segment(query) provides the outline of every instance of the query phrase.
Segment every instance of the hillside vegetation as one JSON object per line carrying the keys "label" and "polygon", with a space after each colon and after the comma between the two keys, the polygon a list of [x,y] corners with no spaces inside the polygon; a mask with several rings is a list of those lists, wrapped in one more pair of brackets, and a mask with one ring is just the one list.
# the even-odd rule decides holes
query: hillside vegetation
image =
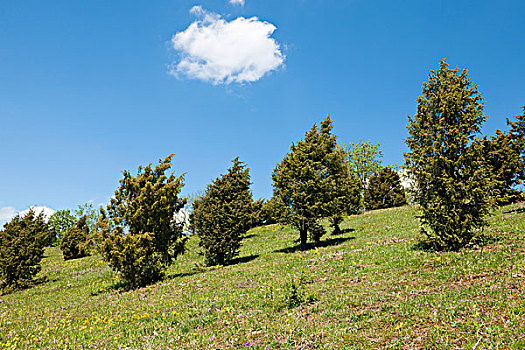
{"label": "hillside vegetation", "polygon": [[494,239],[481,249],[471,248],[456,252],[433,253],[415,249],[419,231],[415,208],[410,206],[374,211],[346,218],[341,225],[343,233],[335,236],[329,233],[323,237],[319,247],[300,251],[296,230],[279,225],[271,225],[250,230],[233,265],[203,268],[203,257],[198,255],[198,238],[190,237],[186,251],[167,272],[167,279],[144,288],[129,290],[116,279],[108,266],[97,255],[64,262],[59,248],[47,248],[39,278],[43,281],[33,288],[0,297],[0,348],[107,349],[306,349],[417,348],[449,349],[454,348],[525,348],[525,244],[525,206],[518,204],[498,209],[484,232]]}

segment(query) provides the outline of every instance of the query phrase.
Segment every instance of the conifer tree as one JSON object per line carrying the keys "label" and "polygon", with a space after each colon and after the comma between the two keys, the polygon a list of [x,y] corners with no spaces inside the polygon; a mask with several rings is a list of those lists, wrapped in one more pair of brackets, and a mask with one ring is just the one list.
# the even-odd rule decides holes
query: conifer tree
{"label": "conifer tree", "polygon": [[256,205],[252,199],[252,194],[249,189],[250,181],[249,168],[237,157],[232,161],[233,165],[229,168],[227,173],[217,178],[208,186],[204,195],[193,202],[193,211],[190,217],[191,223],[200,240],[199,244],[203,249],[207,266],[216,265],[224,265],[230,263],[238,253],[243,236],[253,225],[256,213],[256,207],[261,206],[258,201]]}
{"label": "conifer tree", "polygon": [[507,125],[511,127],[506,133],[496,129],[496,135],[490,138],[486,137],[483,140],[483,151],[485,158],[487,164],[491,170],[494,182],[494,194],[496,197],[497,204],[502,205],[510,203],[514,201],[518,198],[519,192],[516,188],[525,178],[525,153],[525,114],[516,116],[514,122],[507,118]]}
{"label": "conifer tree", "polygon": [[152,168],[151,164],[139,167],[138,173],[135,177],[128,171],[124,171],[119,187],[105,210],[101,210],[101,214],[98,224],[100,228],[99,237],[99,248],[104,258],[114,270],[120,273],[123,279],[131,283],[132,287],[141,286],[162,278],[165,270],[184,250],[184,244],[186,239],[183,235],[182,224],[178,224],[173,215],[184,207],[185,201],[178,196],[183,185],[183,175],[177,178],[173,173],[168,176],[164,173],[172,167],[171,160],[174,155],[170,155],[164,160],[159,160],[160,164]]}
{"label": "conifer tree", "polygon": [[399,174],[389,167],[385,167],[375,174],[370,177],[368,185],[365,191],[364,198],[365,206],[367,210],[371,210],[387,208],[400,206],[406,204],[406,201],[404,189],[401,185]]}
{"label": "conifer tree", "polygon": [[54,231],[50,229],[45,221],[43,211],[38,216],[31,208],[28,213],[22,217],[18,215],[9,222],[4,225],[4,229],[0,233],[0,291],[6,293],[13,290],[27,286],[30,281],[40,270],[45,247],[49,244],[49,238]]}
{"label": "conifer tree", "polygon": [[337,144],[336,135],[331,134],[332,126],[332,121],[328,115],[318,128],[316,124],[305,135],[304,139],[292,145],[290,151],[275,168],[272,176],[274,189],[273,194],[274,207],[281,208],[286,212],[274,216],[278,219],[293,226],[299,230],[301,248],[306,250],[308,233],[314,241],[318,242],[323,231],[319,229],[318,220],[322,218],[328,218],[343,212],[347,212],[349,208],[357,206],[359,201],[357,180],[353,176],[349,170],[345,152]]}
{"label": "conifer tree", "polygon": [[87,245],[90,231],[86,221],[87,220],[86,216],[82,216],[78,221],[75,226],[67,230],[62,239],[60,247],[63,254],[64,260],[78,259],[83,257],[88,256],[88,249]]}
{"label": "conifer tree", "polygon": [[412,152],[405,153],[406,164],[416,183],[417,189],[414,200],[421,206],[422,212],[421,218],[423,225],[422,231],[430,248],[437,250],[457,250],[468,244],[478,236],[492,205],[491,193],[492,183],[490,173],[484,163],[481,144],[476,138],[485,119],[483,99],[477,88],[470,80],[467,70],[450,69],[443,58],[437,71],[430,70],[429,81],[423,84],[423,93],[417,100],[417,111],[413,118],[409,116],[408,135],[406,142]]}

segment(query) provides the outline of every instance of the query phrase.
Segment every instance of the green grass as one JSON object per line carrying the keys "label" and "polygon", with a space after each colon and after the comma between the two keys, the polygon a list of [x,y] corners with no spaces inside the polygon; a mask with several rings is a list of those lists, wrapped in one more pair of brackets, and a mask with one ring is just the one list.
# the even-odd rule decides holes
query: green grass
{"label": "green grass", "polygon": [[148,287],[132,291],[120,290],[111,270],[96,256],[65,262],[57,248],[47,249],[40,276],[49,280],[29,289],[0,297],[0,347],[38,349],[44,348],[67,349],[308,349],[413,348],[445,349],[458,348],[525,348],[525,244],[525,212],[518,204],[497,210],[485,232],[498,240],[481,249],[447,253],[432,253],[414,249],[418,236],[418,224],[412,207],[376,211],[347,218],[342,226],[346,233],[338,236],[325,235],[323,246],[303,252],[296,249],[298,233],[290,228],[274,225],[251,230],[234,265],[203,269],[196,238],[190,239],[187,251],[168,272],[167,279]]}

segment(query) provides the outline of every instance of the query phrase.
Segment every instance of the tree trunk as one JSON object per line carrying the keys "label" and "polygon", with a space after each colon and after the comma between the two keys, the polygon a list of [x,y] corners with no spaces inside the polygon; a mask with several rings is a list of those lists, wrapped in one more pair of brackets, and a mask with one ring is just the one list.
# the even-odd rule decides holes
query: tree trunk
{"label": "tree trunk", "polygon": [[306,250],[307,248],[307,228],[305,227],[300,229],[300,238],[301,250]]}

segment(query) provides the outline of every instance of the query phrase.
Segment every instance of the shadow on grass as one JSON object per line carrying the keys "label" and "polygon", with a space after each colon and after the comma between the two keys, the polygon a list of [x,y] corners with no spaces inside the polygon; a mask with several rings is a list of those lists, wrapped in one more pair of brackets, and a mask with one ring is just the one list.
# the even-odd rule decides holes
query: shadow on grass
{"label": "shadow on grass", "polygon": [[464,246],[452,247],[447,248],[447,247],[436,246],[436,244],[430,240],[424,238],[417,241],[410,247],[410,250],[415,251],[420,251],[429,253],[452,252],[457,252],[465,249],[470,250],[483,250],[484,247],[497,242],[501,240],[501,236],[497,236],[482,234],[471,240],[471,242]]}
{"label": "shadow on grass", "polygon": [[515,213],[516,214],[525,213],[525,207],[519,207],[521,208],[517,208],[510,210],[505,211],[502,213],[507,214],[511,214]]}
{"label": "shadow on grass", "polygon": [[49,280],[47,276],[42,276],[44,277],[35,278],[31,280],[20,281],[13,285],[4,285],[3,280],[0,284],[0,296],[22,291],[28,289],[44,284],[48,282],[53,282],[57,280]]}
{"label": "shadow on grass", "polygon": [[[331,238],[323,240],[318,243],[310,243],[312,242],[307,243],[307,247],[304,251],[308,250],[322,247],[326,247],[338,245],[350,240],[355,239],[355,237],[339,237],[335,238]],[[291,247],[276,250],[273,252],[280,253],[292,253],[302,251],[300,243],[298,245]]]}
{"label": "shadow on grass", "polygon": [[330,234],[333,236],[339,236],[346,233],[355,232],[355,229],[351,228],[346,228],[344,229],[337,231],[339,232],[334,231]]}
{"label": "shadow on grass", "polygon": [[247,239],[252,238],[257,236],[254,234],[249,234],[244,236],[243,235],[243,239]]}
{"label": "shadow on grass", "polygon": [[250,262],[251,261],[258,258],[260,256],[257,254],[252,254],[252,255],[241,257],[234,258],[228,265],[230,266],[233,265]]}

